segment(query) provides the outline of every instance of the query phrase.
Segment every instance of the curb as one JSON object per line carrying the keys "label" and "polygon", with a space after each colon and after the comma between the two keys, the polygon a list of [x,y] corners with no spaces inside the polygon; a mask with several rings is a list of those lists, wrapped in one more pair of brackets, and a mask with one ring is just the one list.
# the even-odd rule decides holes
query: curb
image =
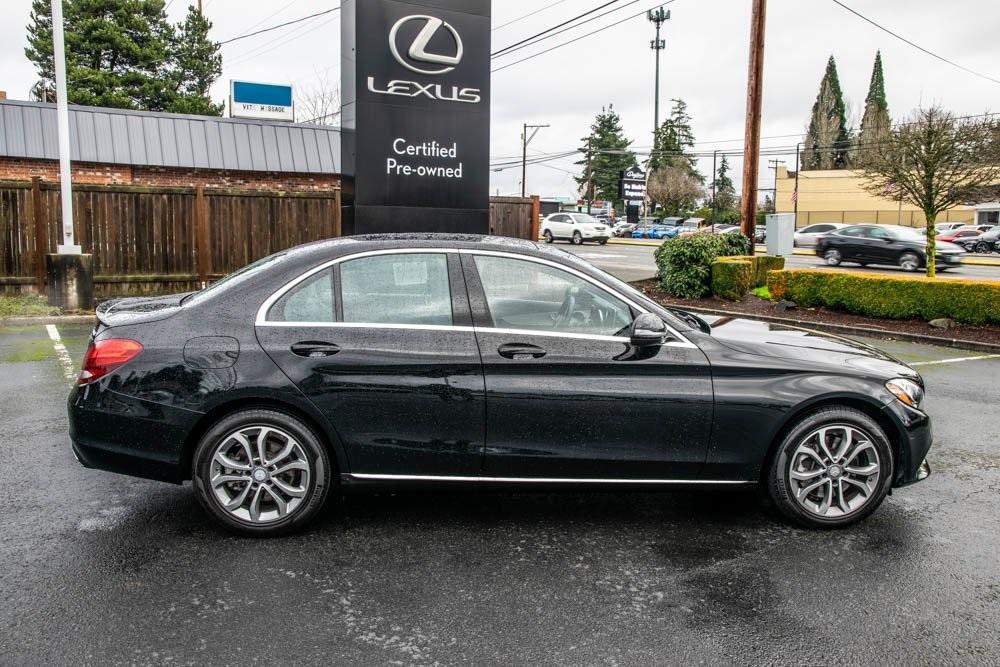
{"label": "curb", "polygon": [[95,315],[64,315],[60,316],[16,316],[0,319],[0,327],[57,324],[89,324],[95,321]]}
{"label": "curb", "polygon": [[1000,353],[1000,344],[996,344],[937,337],[923,334],[916,334],[857,326],[822,323],[772,316],[749,314],[712,308],[690,307],[684,305],[660,304],[665,307],[673,307],[698,313],[762,321],[805,329],[811,329],[835,334],[864,336],[888,340],[894,340],[991,353]]}

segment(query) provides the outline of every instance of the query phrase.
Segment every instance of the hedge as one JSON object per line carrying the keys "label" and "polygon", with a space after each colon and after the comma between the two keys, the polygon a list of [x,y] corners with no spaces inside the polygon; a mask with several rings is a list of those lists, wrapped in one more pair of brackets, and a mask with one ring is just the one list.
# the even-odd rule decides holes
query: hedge
{"label": "hedge", "polygon": [[1000,281],[973,281],[895,277],[864,274],[801,270],[770,271],[767,284],[774,300],[789,299],[805,307],[822,306],[868,316],[895,319],[922,319],[927,321],[939,318],[950,318],[958,322],[970,324],[1000,323]]}
{"label": "hedge", "polygon": [[711,293],[711,265],[718,256],[746,255],[750,249],[750,242],[748,238],[739,234],[719,234],[697,233],[688,237],[669,239],[658,248],[655,254],[661,288],[668,293],[683,298],[699,298]]}
{"label": "hedge", "polygon": [[780,270],[784,269],[785,261],[785,257],[763,255],[741,256],[734,256],[720,257],[715,260],[716,262],[731,261],[745,261],[750,262],[753,274],[751,280],[750,288],[761,287],[767,285],[767,275],[770,270]]}
{"label": "hedge", "polygon": [[711,266],[711,287],[713,294],[729,300],[738,301],[750,290],[754,277],[754,264],[743,257],[718,258]]}

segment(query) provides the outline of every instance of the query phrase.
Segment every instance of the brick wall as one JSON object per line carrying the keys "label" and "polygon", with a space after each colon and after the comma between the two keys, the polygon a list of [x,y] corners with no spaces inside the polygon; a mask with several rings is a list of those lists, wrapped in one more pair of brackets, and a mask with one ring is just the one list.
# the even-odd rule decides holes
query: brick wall
{"label": "brick wall", "polygon": [[[330,192],[340,188],[340,176],[329,174],[299,174],[262,172],[202,170],[162,167],[145,167],[77,162],[72,164],[73,182],[82,184],[156,186],[166,187],[171,186],[193,187],[199,185],[212,188],[234,188],[250,190],[281,190],[305,192]],[[0,180],[15,181],[29,180],[37,175],[47,181],[58,181],[59,167],[57,161],[0,157]]]}

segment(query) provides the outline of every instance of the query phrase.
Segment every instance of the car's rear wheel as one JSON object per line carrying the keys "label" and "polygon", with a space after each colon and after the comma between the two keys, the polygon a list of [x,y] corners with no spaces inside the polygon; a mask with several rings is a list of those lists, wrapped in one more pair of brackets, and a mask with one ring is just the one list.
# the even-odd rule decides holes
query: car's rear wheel
{"label": "car's rear wheel", "polygon": [[599,245],[606,245],[608,242],[608,240],[606,239],[602,239],[598,241]]}
{"label": "car's rear wheel", "polygon": [[581,233],[578,231],[574,231],[572,238],[572,243],[575,245],[580,245],[584,242]]}
{"label": "car's rear wheel", "polygon": [[824,259],[827,265],[832,266],[839,266],[843,260],[840,251],[836,249],[827,249],[824,254]]}
{"label": "car's rear wheel", "polygon": [[990,244],[983,242],[979,242],[975,245],[974,250],[975,252],[981,254],[987,254],[990,252],[991,248]]}
{"label": "car's rear wheel", "polygon": [[554,238],[551,231],[549,230],[545,230],[543,234],[543,235],[545,242],[550,244],[554,242]]}
{"label": "car's rear wheel", "polygon": [[783,514],[800,525],[815,528],[837,528],[853,524],[867,517],[882,503],[890,488],[894,467],[893,455],[886,436],[878,424],[866,414],[852,408],[836,407],[821,409],[802,418],[787,434],[780,444],[769,471],[768,487],[771,498]]}
{"label": "car's rear wheel", "polygon": [[901,268],[907,271],[912,272],[917,271],[920,267],[921,262],[920,258],[916,253],[910,252],[904,252],[899,258],[898,263]]}
{"label": "car's rear wheel", "polygon": [[258,536],[278,535],[300,528],[313,519],[324,505],[331,485],[331,468],[327,451],[313,431],[297,418],[279,411],[264,409],[248,409],[225,417],[208,429],[196,448],[193,464],[193,484],[198,501],[216,521],[231,531]]}

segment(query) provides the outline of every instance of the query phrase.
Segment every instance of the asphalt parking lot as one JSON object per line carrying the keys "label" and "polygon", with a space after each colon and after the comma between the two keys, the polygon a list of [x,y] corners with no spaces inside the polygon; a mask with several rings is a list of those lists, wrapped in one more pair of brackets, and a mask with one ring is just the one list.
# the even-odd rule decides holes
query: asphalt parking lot
{"label": "asphalt parking lot", "polygon": [[838,532],[810,532],[785,525],[751,494],[420,494],[349,498],[306,533],[271,541],[237,538],[220,531],[200,512],[189,489],[84,469],[73,460],[66,433],[65,396],[86,344],[88,326],[0,328],[0,502],[4,508],[0,552],[0,662],[5,664],[310,662],[383,664],[784,663],[996,664],[1000,659],[1000,411],[997,406],[1000,359],[949,349],[879,341],[874,343],[921,367],[938,438],[929,458],[934,474],[925,482],[895,492],[875,515],[859,526]]}

